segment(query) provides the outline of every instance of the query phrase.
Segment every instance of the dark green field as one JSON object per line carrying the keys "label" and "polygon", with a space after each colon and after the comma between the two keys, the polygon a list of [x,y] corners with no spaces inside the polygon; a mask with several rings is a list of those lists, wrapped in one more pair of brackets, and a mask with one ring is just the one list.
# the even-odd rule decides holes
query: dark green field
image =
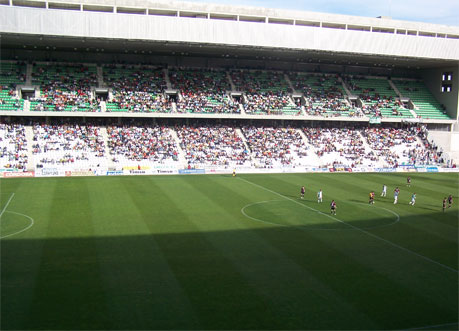
{"label": "dark green field", "polygon": [[[406,174],[290,174],[286,175],[241,175],[235,178],[223,175],[7,179],[1,181],[1,329],[368,329],[458,329],[458,174],[412,174],[412,187],[406,187]],[[450,193],[455,197],[453,207],[442,213],[442,199]],[[338,203],[337,216],[330,217],[329,204],[332,198]],[[396,185],[401,189],[398,205],[393,204],[393,191]],[[376,205],[368,206],[368,192],[376,191]],[[316,193],[320,187],[324,192],[324,203],[317,204]],[[387,198],[379,198],[383,182],[388,186]],[[300,185],[306,185],[306,199],[299,200]],[[408,205],[412,191],[417,193],[416,206]]]}

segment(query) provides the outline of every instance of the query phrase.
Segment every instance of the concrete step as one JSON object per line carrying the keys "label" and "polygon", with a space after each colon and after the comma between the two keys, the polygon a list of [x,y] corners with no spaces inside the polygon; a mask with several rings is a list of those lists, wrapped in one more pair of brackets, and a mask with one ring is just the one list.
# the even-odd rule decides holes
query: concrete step
{"label": "concrete step", "polygon": [[25,129],[25,136],[27,143],[27,162],[26,169],[29,171],[33,171],[35,168],[35,160],[34,158],[32,145],[34,144],[33,138],[34,136],[33,131],[33,127],[31,126],[26,126]]}
{"label": "concrete step", "polygon": [[108,135],[106,127],[100,127],[100,132],[104,142],[105,156],[105,157],[107,161],[107,167],[110,169],[115,169],[116,167],[116,166],[112,159],[108,145]]}
{"label": "concrete step", "polygon": [[171,80],[170,82],[169,74],[169,70],[166,68],[163,69],[163,70],[166,83],[167,87],[167,89],[172,89]]}
{"label": "concrete step", "polygon": [[309,143],[308,139],[302,129],[297,129],[298,134],[300,135],[304,143],[308,148],[308,155],[309,165],[316,166],[318,167],[321,163],[321,161],[319,157],[315,152],[315,150],[313,146]]}
{"label": "concrete step", "polygon": [[171,136],[175,142],[177,146],[178,156],[178,160],[181,168],[186,168],[188,164],[185,157],[185,153],[182,149],[181,146],[181,142],[177,134],[177,133],[173,127],[171,127],[169,128]]}

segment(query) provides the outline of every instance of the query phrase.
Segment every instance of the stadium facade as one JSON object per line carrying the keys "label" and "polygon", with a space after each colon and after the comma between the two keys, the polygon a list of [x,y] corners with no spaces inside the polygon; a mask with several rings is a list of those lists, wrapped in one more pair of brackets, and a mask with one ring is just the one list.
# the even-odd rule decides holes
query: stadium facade
{"label": "stadium facade", "polygon": [[[459,27],[396,20],[386,17],[374,18],[250,7],[163,1],[105,1],[98,0],[78,1],[70,0],[62,1],[0,0],[1,60],[33,62],[64,62],[105,64],[118,63],[142,64],[170,68],[177,67],[269,70],[287,72],[303,72],[374,77],[420,79],[439,103],[447,118],[432,118],[417,116],[409,119],[389,117],[380,119],[383,123],[421,122],[428,126],[435,141],[456,160],[459,159]],[[317,117],[306,114],[299,115],[207,114],[179,113],[116,113],[104,112],[90,113],[34,112],[30,111],[14,112],[0,111],[3,117],[35,117],[124,118],[185,118],[292,121],[371,122],[371,117]],[[18,93],[37,88],[29,81],[18,87]],[[406,97],[404,102],[413,108],[417,107]],[[347,90],[349,98],[359,99]],[[103,91],[104,86],[97,86]]]}

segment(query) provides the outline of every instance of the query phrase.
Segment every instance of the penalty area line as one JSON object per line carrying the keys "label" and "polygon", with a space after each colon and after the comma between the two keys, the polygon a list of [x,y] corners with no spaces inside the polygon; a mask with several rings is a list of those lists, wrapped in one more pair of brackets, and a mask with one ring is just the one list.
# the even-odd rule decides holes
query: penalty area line
{"label": "penalty area line", "polygon": [[0,218],[2,217],[7,208],[9,204],[13,198],[15,194],[16,193],[12,193],[12,194],[9,199],[5,206],[0,213]]}
{"label": "penalty area line", "polygon": [[301,203],[293,199],[283,195],[277,192],[260,185],[252,182],[238,176],[239,179],[264,190],[270,192],[283,198],[289,200],[306,208],[328,217],[337,221],[365,234],[402,250],[418,257],[453,272],[458,273],[458,270],[431,259],[425,256],[415,252],[374,234],[353,225],[345,222],[337,218],[322,212],[318,210]]}

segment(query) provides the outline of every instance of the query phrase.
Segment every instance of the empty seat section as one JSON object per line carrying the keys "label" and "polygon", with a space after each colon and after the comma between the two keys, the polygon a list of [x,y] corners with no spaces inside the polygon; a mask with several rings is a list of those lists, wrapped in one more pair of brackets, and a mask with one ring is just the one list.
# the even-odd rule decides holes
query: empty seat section
{"label": "empty seat section", "polygon": [[414,104],[416,108],[414,110],[419,117],[433,119],[450,119],[445,110],[442,106],[435,98],[428,89],[422,81],[402,80],[394,80],[394,84],[396,85],[400,92],[404,97],[409,97]]}
{"label": "empty seat section", "polygon": [[24,63],[10,62],[5,62],[1,61],[0,64],[0,111],[12,111],[23,110],[24,106],[24,100],[19,97],[16,88],[17,85],[24,84],[26,79],[26,66]]}
{"label": "empty seat section", "polygon": [[362,111],[369,116],[384,117],[388,118],[392,117],[397,118],[411,118],[413,117],[409,109],[405,108],[403,105],[394,89],[390,85],[388,79],[380,78],[382,79],[359,76],[345,76],[344,78],[347,85],[351,90],[352,93],[359,96],[363,104]]}

